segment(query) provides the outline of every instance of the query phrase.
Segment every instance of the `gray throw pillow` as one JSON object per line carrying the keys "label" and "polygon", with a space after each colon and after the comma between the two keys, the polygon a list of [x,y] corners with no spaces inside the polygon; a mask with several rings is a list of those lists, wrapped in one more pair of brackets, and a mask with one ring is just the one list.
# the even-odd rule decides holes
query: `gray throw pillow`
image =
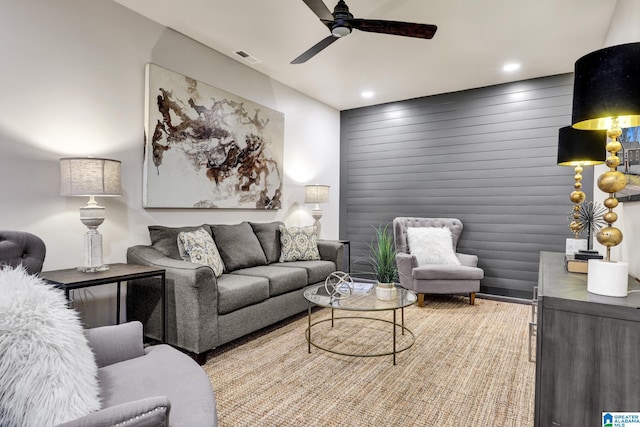
{"label": "gray throw pillow", "polygon": [[211,225],[214,240],[224,263],[225,271],[229,272],[244,268],[252,267],[260,265],[266,265],[267,261],[259,241],[248,222],[244,222],[234,225]]}
{"label": "gray throw pillow", "polygon": [[266,256],[267,263],[274,263],[279,261],[281,250],[280,233],[279,226],[284,224],[278,220],[274,222],[266,223],[257,223],[249,222],[252,228],[257,237]]}
{"label": "gray throw pillow", "polygon": [[181,258],[178,248],[177,239],[179,233],[184,232],[195,231],[201,227],[211,235],[211,230],[207,224],[199,226],[170,227],[155,225],[148,226],[152,247],[160,252],[167,257],[180,260]]}

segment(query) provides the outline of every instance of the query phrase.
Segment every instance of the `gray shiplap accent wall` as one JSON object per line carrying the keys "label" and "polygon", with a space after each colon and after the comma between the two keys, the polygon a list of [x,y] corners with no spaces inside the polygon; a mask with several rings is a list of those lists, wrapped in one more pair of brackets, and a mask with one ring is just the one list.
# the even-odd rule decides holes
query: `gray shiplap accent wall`
{"label": "gray shiplap accent wall", "polygon": [[[531,298],[532,287],[536,284],[540,251],[564,252],[565,238],[570,237],[567,218],[572,205],[568,197],[573,188],[573,168],[556,166],[558,128],[571,124],[573,74],[560,75],[350,110],[341,111],[341,161],[340,238],[351,240],[352,271],[368,270],[362,261],[368,254],[367,245],[373,240],[373,226],[391,222],[395,216],[456,217],[462,220],[465,226],[459,245],[459,252],[476,254],[486,275],[481,285],[481,292],[525,298]],[[592,200],[593,169],[586,166],[583,175],[583,189]]]}

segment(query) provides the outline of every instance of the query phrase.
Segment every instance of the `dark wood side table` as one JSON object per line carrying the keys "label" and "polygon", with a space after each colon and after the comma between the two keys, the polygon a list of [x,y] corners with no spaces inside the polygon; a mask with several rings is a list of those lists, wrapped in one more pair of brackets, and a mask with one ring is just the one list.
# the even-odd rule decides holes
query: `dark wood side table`
{"label": "dark wood side table", "polygon": [[166,314],[166,273],[164,269],[132,264],[117,263],[115,264],[110,264],[110,270],[88,273],[77,271],[75,268],[69,269],[46,271],[40,273],[40,277],[60,289],[64,290],[67,300],[70,300],[69,295],[71,290],[113,283],[117,283],[116,316],[116,324],[120,321],[121,282],[130,280],[157,277],[161,278],[162,296],[162,321],[163,325],[162,336],[162,342],[166,342],[167,319]]}

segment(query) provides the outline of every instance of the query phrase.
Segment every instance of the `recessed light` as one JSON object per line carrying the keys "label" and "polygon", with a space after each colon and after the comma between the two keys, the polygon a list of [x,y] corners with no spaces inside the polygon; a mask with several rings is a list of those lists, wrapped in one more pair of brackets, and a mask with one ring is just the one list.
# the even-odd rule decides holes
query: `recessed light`
{"label": "recessed light", "polygon": [[518,63],[508,63],[504,65],[502,69],[506,72],[512,72],[517,70],[520,69],[520,64]]}
{"label": "recessed light", "polygon": [[372,98],[374,95],[375,94],[371,91],[364,91],[360,93],[363,98]]}

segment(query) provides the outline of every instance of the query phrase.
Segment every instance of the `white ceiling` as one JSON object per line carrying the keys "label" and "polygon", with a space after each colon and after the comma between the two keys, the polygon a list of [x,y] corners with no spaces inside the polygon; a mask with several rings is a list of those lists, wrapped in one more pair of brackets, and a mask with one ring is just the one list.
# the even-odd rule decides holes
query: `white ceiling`
{"label": "white ceiling", "polygon": [[[161,24],[184,34],[326,104],[340,110],[563,73],[572,72],[575,60],[585,54],[603,47],[617,0],[346,0],[355,18],[381,19],[436,24],[438,29],[433,39],[426,40],[356,31],[333,44],[304,64],[290,65],[293,59],[329,34],[328,30],[301,0],[114,0],[119,3]],[[240,49],[263,61],[254,65],[248,64],[233,52]],[[519,71],[507,75],[501,69],[503,63],[518,61],[523,65]],[[360,94],[364,89],[376,92],[372,99],[363,99]],[[324,0],[331,11],[338,0]]]}

